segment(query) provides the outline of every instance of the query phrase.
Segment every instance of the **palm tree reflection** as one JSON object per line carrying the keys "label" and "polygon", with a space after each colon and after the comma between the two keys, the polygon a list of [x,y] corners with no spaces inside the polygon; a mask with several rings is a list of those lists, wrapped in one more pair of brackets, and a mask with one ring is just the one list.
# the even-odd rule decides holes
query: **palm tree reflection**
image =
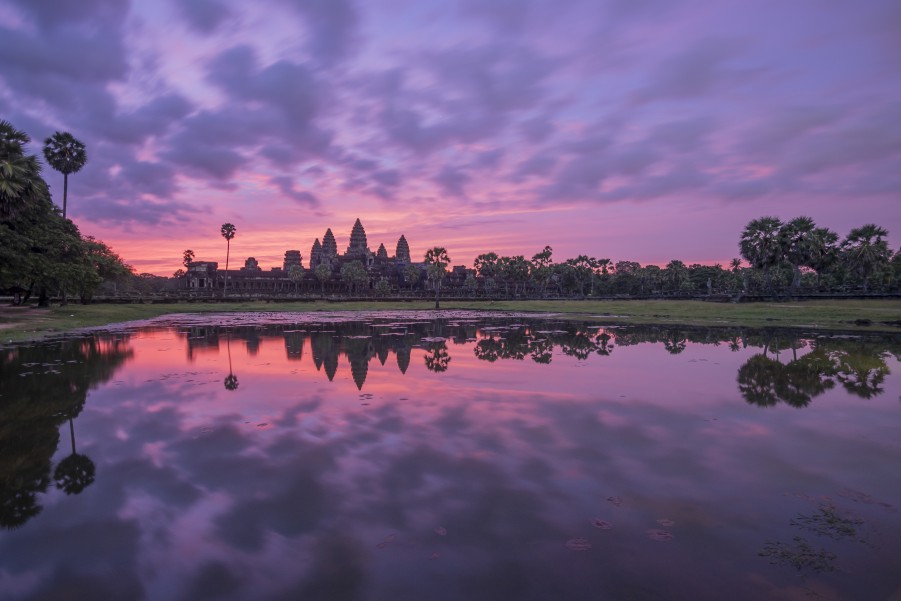
{"label": "palm tree reflection", "polygon": [[226,390],[233,391],[237,389],[239,385],[236,375],[233,373],[230,349],[230,343],[231,337],[230,332],[227,335],[227,351],[229,363],[229,374],[224,380],[224,386]]}

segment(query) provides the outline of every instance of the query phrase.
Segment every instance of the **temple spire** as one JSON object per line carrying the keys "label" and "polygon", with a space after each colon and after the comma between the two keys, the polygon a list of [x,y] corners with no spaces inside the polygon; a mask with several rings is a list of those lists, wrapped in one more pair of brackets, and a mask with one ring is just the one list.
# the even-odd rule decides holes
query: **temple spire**
{"label": "temple spire", "polygon": [[395,257],[395,261],[402,262],[412,263],[411,258],[409,246],[403,234],[397,242]]}

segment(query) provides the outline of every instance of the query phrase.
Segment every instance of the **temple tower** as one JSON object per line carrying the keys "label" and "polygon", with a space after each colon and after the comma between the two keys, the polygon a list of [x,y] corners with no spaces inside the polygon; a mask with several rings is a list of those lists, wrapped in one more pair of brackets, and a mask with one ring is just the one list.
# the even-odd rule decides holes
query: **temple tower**
{"label": "temple tower", "polygon": [[324,259],[332,259],[336,258],[338,254],[336,240],[330,228],[328,228],[323,238],[321,252],[321,257]]}
{"label": "temple tower", "polygon": [[350,243],[347,249],[346,255],[355,257],[366,256],[369,252],[366,235],[362,224],[359,218],[357,218],[353,226],[350,236]]}
{"label": "temple tower", "polygon": [[302,268],[302,258],[299,250],[289,250],[285,252],[284,263],[283,269],[287,273],[292,265],[296,265]]}
{"label": "temple tower", "polygon": [[401,262],[411,263],[410,249],[406,240],[403,234],[398,241],[396,249],[395,258],[396,261]]}
{"label": "temple tower", "polygon": [[313,269],[320,264],[321,258],[321,253],[322,247],[318,238],[316,238],[314,243],[311,249],[310,258],[310,268]]}
{"label": "temple tower", "polygon": [[379,260],[386,261],[388,260],[388,256],[387,251],[384,244],[380,244],[377,251],[377,257]]}

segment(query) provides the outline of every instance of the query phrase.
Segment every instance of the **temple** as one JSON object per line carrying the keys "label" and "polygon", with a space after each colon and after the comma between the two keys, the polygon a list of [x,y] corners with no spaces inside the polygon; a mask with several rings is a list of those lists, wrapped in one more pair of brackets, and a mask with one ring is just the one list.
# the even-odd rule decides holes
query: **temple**
{"label": "temple", "polygon": [[[416,265],[422,273],[415,279],[421,286],[425,267],[423,263],[414,263],[411,259],[409,244],[402,234],[397,241],[394,256],[389,256],[385,244],[381,242],[375,252],[370,249],[364,226],[359,218],[353,223],[345,253],[339,254],[337,241],[331,229],[327,229],[321,239],[316,238],[311,247],[308,262],[304,266],[304,258],[299,250],[285,250],[283,265],[265,270],[260,267],[255,257],[248,257],[241,268],[227,270],[227,288],[230,294],[283,294],[307,292],[343,291],[346,287],[342,281],[341,270],[349,262],[358,261],[365,269],[369,277],[368,287],[372,288],[381,281],[386,281],[391,290],[410,287],[408,265]],[[226,271],[220,270],[218,262],[204,261],[194,261],[189,263],[185,277],[186,287],[191,290],[202,291],[224,290],[226,286]],[[320,266],[324,266],[328,271],[325,278]]]}

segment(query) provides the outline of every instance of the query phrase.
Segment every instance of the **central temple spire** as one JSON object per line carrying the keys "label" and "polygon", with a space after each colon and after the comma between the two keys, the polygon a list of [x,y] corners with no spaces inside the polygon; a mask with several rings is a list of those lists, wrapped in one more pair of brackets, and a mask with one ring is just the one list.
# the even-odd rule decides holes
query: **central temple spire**
{"label": "central temple spire", "polygon": [[347,249],[347,255],[364,255],[368,253],[368,247],[366,234],[362,224],[359,218],[357,218],[353,226],[350,236],[350,243]]}

